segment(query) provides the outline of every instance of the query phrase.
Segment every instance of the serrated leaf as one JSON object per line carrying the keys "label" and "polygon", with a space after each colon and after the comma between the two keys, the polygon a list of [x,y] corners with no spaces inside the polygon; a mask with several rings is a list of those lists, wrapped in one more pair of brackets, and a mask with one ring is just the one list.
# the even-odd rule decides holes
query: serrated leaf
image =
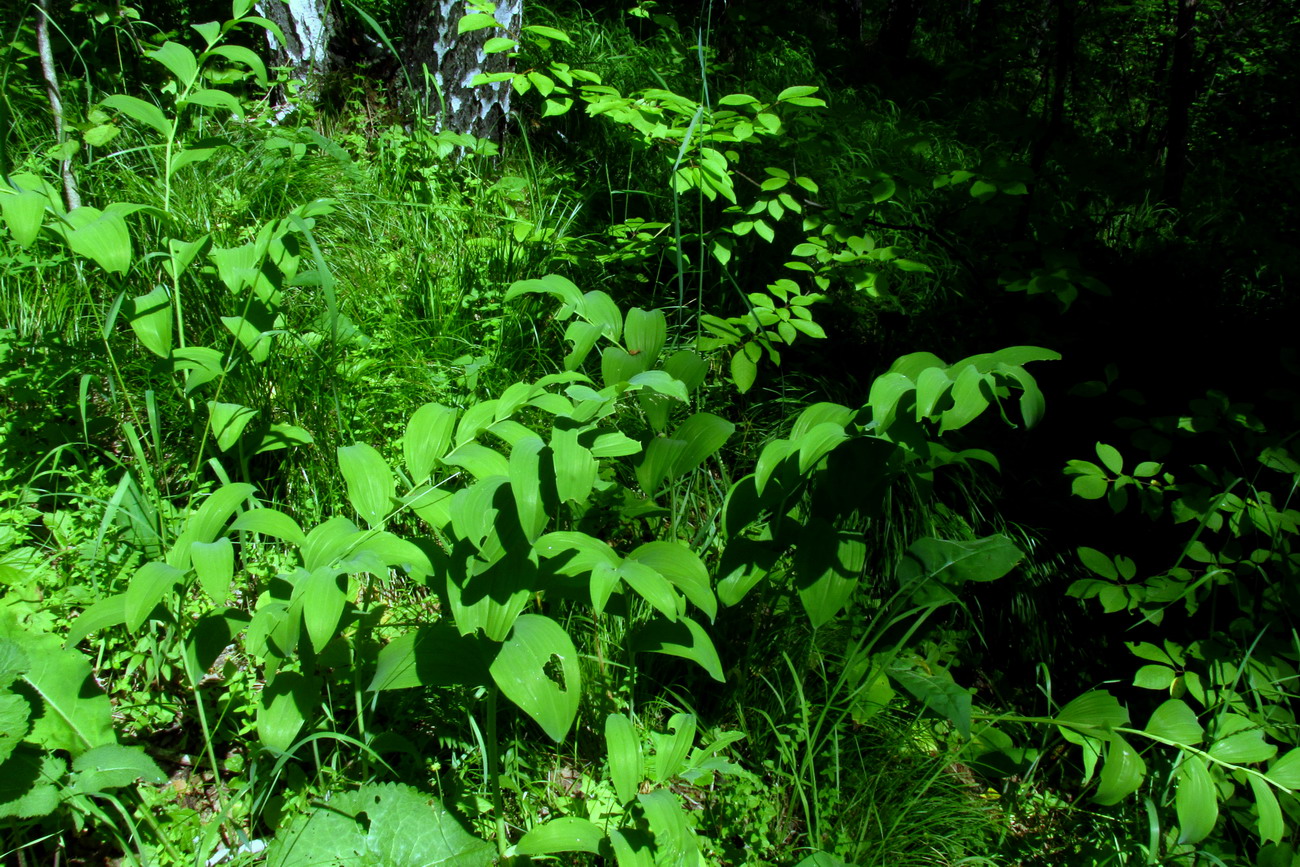
{"label": "serrated leaf", "polygon": [[74,648],[63,648],[57,636],[26,631],[12,616],[0,613],[0,640],[8,639],[21,647],[28,662],[28,669],[18,676],[42,705],[34,710],[26,741],[49,750],[65,750],[75,756],[95,747],[116,742],[109,700],[94,680],[89,660]]}

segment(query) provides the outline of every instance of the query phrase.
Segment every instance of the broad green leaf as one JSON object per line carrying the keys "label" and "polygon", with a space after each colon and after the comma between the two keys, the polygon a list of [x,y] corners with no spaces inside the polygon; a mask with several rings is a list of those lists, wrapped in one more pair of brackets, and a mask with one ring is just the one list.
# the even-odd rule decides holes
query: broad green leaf
{"label": "broad green leaf", "polygon": [[582,364],[601,336],[601,329],[597,326],[585,321],[575,321],[570,323],[565,332],[564,339],[574,345],[564,359],[565,370],[572,371],[577,370]]}
{"label": "broad green leaf", "polygon": [[266,867],[335,867],[483,867],[496,861],[494,847],[466,831],[458,820],[439,800],[409,786],[391,783],[366,785],[354,792],[334,792],[328,804],[321,805],[306,816],[299,815],[275,835],[267,851]]}
{"label": "broad green leaf", "polygon": [[1204,731],[1195,714],[1187,704],[1180,699],[1170,699],[1159,706],[1152,714],[1145,730],[1151,735],[1194,747],[1204,738]]}
{"label": "broad green leaf", "polygon": [[350,446],[338,448],[339,465],[347,486],[349,501],[366,523],[373,528],[381,525],[393,507],[396,489],[392,471],[377,450],[363,442]]}
{"label": "broad green leaf", "polygon": [[620,347],[612,346],[605,348],[601,354],[601,364],[602,380],[606,387],[629,381],[635,376],[645,370],[648,360],[639,355],[633,356]]}
{"label": "broad green leaf", "polygon": [[626,560],[614,570],[614,574],[666,618],[674,621],[678,616],[680,599],[668,580],[650,566],[631,560]]}
{"label": "broad green leaf", "polygon": [[[1103,690],[1093,690],[1080,695],[1070,702],[1057,714],[1056,719],[1065,728],[1076,728],[1088,735],[1108,739],[1115,728],[1122,727],[1129,722],[1129,714],[1110,693]],[[1071,727],[1068,723],[1076,724]]]}
{"label": "broad green leaf", "polygon": [[535,721],[552,740],[560,743],[569,731],[576,716],[581,692],[580,676],[576,650],[564,629],[554,621],[542,615],[524,614],[516,619],[511,635],[503,644],[490,669],[492,677],[505,696]]}
{"label": "broad green leaf", "polygon": [[684,446],[673,454],[668,470],[668,478],[675,479],[695,469],[720,449],[735,430],[734,424],[708,412],[699,412],[689,417],[672,435],[672,439],[682,442]]}
{"label": "broad green leaf", "polygon": [[186,105],[194,105],[211,108],[223,108],[231,112],[234,117],[239,120],[244,120],[244,114],[243,107],[237,98],[225,91],[215,88],[210,88],[192,93],[186,100]]}
{"label": "broad green leaf", "polygon": [[530,293],[550,294],[560,300],[565,307],[571,310],[577,310],[583,303],[583,295],[576,285],[562,276],[551,274],[540,278],[513,282],[506,293],[504,300],[509,301],[523,294]]}
{"label": "broad green leaf", "polygon": [[151,352],[163,358],[169,357],[172,351],[174,315],[169,293],[164,287],[158,286],[148,294],[134,298],[131,302],[131,312],[127,320],[142,345]]}
{"label": "broad green leaf", "polygon": [[644,361],[644,369],[653,365],[657,359],[666,340],[667,328],[665,314],[660,310],[645,311],[640,308],[633,308],[626,314],[625,329],[625,342],[628,353]]}
{"label": "broad green leaf", "polygon": [[413,484],[419,484],[427,480],[441,458],[446,454],[451,442],[456,420],[456,410],[434,403],[427,403],[415,411],[407,425],[403,442],[405,463]]}
{"label": "broad green leaf", "polygon": [[[30,728],[30,717],[33,709],[26,697],[8,690],[6,685],[5,691],[0,693],[0,769],[4,769],[4,765],[20,742],[24,739]],[[0,796],[0,802],[7,800]],[[6,642],[11,646],[17,646],[10,642]]]}
{"label": "broad green leaf", "polygon": [[639,630],[631,640],[635,652],[655,652],[680,657],[696,662],[717,682],[725,682],[720,659],[710,637],[704,628],[689,618],[681,617],[674,622],[664,619],[656,619]]}
{"label": "broad green leaf", "polygon": [[1097,442],[1095,449],[1098,457],[1113,476],[1121,473],[1123,468],[1123,460],[1118,450],[1108,444]]}
{"label": "broad green leaf", "polygon": [[1119,574],[1111,558],[1098,550],[1088,547],[1079,547],[1076,552],[1081,562],[1092,572],[1106,579],[1114,581],[1119,580]]}
{"label": "broad green leaf", "polygon": [[1286,831],[1286,827],[1278,800],[1270,785],[1253,774],[1247,777],[1255,798],[1257,818],[1257,831],[1263,844],[1280,842]]}
{"label": "broad green leaf", "polygon": [[1138,789],[1145,778],[1146,766],[1140,755],[1120,735],[1112,735],[1108,746],[1104,764],[1100,776],[1098,788],[1093,800],[1102,805],[1116,804]]}
{"label": "broad green leaf", "polygon": [[683,544],[665,541],[653,541],[642,545],[629,554],[627,559],[646,565],[668,580],[713,621],[717,613],[717,601],[710,586],[708,569],[698,555]]}
{"label": "broad green leaf", "polygon": [[633,724],[626,716],[611,713],[606,719],[605,736],[610,777],[620,804],[627,805],[636,795],[644,774],[641,746]]}
{"label": "broad green leaf", "polygon": [[183,45],[169,40],[163,43],[159,48],[149,51],[144,51],[145,55],[157,61],[166,67],[177,78],[181,91],[192,85],[198,73],[199,63],[191,50]]}
{"label": "broad green leaf", "polygon": [[265,508],[249,509],[237,517],[230,527],[232,531],[253,532],[279,539],[297,547],[302,546],[306,541],[306,536],[296,521],[288,515],[273,509]]}
{"label": "broad green leaf", "polygon": [[1167,666],[1161,665],[1143,665],[1135,675],[1133,685],[1142,688],[1166,691],[1171,688],[1177,676],[1176,672]]}
{"label": "broad green leaf", "polygon": [[256,411],[240,404],[208,401],[212,434],[220,451],[229,451],[237,443],[250,422],[256,417]]}
{"label": "broad green leaf", "polygon": [[1269,768],[1266,774],[1269,779],[1280,785],[1289,789],[1300,789],[1300,748],[1290,750],[1283,755]]}
{"label": "broad green leaf", "polygon": [[941,434],[964,427],[980,416],[989,405],[989,400],[986,390],[988,386],[985,374],[980,373],[973,365],[963,369],[957,376],[950,392],[953,403],[951,408],[943,412],[939,432]]}
{"label": "broad green leaf", "polygon": [[90,634],[101,629],[126,623],[126,595],[123,593],[103,598],[95,602],[78,616],[73,622],[68,632],[64,637],[67,647],[74,647]]}
{"label": "broad green leaf", "polygon": [[1023,553],[1005,536],[997,535],[966,542],[924,538],[910,546],[897,571],[900,586],[911,589],[913,599],[919,604],[942,604],[955,598],[953,591],[968,582],[988,582],[1003,577],[1023,559]]}
{"label": "broad green leaf", "polygon": [[354,545],[357,537],[361,532],[351,520],[342,516],[335,516],[314,527],[309,531],[301,549],[304,567],[310,571],[335,562],[349,548]]}
{"label": "broad green leaf", "polygon": [[[527,540],[531,543],[537,540],[550,518],[543,502],[541,453],[546,446],[537,436],[529,436],[513,446],[509,459],[510,483],[521,527]],[[548,463],[547,470],[554,472]]]}
{"label": "broad green leaf", "polygon": [[540,556],[551,558],[572,551],[576,555],[560,570],[561,574],[573,576],[585,574],[594,569],[597,564],[602,563],[616,568],[620,562],[619,555],[604,541],[580,532],[563,531],[549,533],[538,539],[534,544],[534,548]]}
{"label": "broad green leaf", "polygon": [[815,467],[820,460],[848,439],[842,426],[834,422],[824,422],[816,426],[803,435],[796,438],[793,434],[791,438],[797,444],[799,452],[799,473],[806,474]]}
{"label": "broad green leaf", "polygon": [[687,385],[666,371],[662,370],[652,370],[636,374],[628,380],[631,386],[642,391],[651,391],[658,395],[673,399],[684,403],[688,402]]}
{"label": "broad green leaf", "polygon": [[459,467],[470,473],[474,478],[480,481],[497,477],[509,476],[509,466],[507,458],[497,451],[473,440],[457,447],[443,458],[442,462],[447,465]]}
{"label": "broad green leaf", "polygon": [[287,423],[280,422],[272,424],[263,436],[255,451],[258,454],[284,449],[295,446],[309,445],[314,443],[314,439],[310,433],[301,427]]}
{"label": "broad green leaf", "polygon": [[666,865],[698,865],[700,856],[696,837],[687,822],[685,810],[674,793],[664,788],[658,788],[649,793],[638,794],[637,799],[644,811],[654,838],[657,862]]}
{"label": "broad green leaf", "polygon": [[92,794],[130,785],[140,780],[153,784],[163,783],[166,778],[154,760],[147,755],[142,747],[110,743],[96,747],[76,757],[71,766],[76,776],[71,785],[73,791],[83,794]]}
{"label": "broad green leaf", "polygon": [[730,362],[730,376],[739,393],[744,394],[751,389],[757,377],[757,358],[758,352],[752,354],[748,351],[749,347],[757,347],[757,343],[745,343],[732,354]]}
{"label": "broad green leaf", "polygon": [[821,627],[832,620],[847,604],[857,586],[866,561],[867,545],[861,534],[847,531],[837,531],[833,525],[822,519],[810,518],[800,533],[794,559],[794,568],[800,599],[814,629]]}
{"label": "broad green leaf", "polygon": [[491,27],[499,27],[501,26],[492,15],[480,12],[465,15],[460,18],[457,25],[457,35],[462,34]]}
{"label": "broad green leaf", "polygon": [[310,679],[299,673],[282,671],[262,690],[256,717],[256,729],[261,743],[274,753],[285,753],[292,747],[307,720],[312,708],[320,706],[320,683],[314,678]]}
{"label": "broad green leaf", "polygon": [[570,816],[560,816],[533,828],[524,835],[515,846],[515,851],[524,855],[548,855],[564,852],[586,852],[599,855],[601,842],[605,837],[605,833],[588,819]]}
{"label": "broad green leaf", "polygon": [[898,667],[889,669],[889,674],[896,682],[933,711],[952,722],[965,739],[970,737],[972,720],[972,700],[970,691],[955,683],[947,672],[927,674],[913,668]]}
{"label": "broad green leaf", "polygon": [[587,503],[595,483],[599,466],[589,450],[578,443],[579,429],[574,428],[567,430],[555,429],[552,435],[551,444],[555,474],[556,495],[561,502]]}
{"label": "broad green leaf", "polygon": [[1208,751],[1211,756],[1222,761],[1234,764],[1250,764],[1269,760],[1277,753],[1277,746],[1264,742],[1264,731],[1260,729],[1248,729],[1236,732],[1213,742]]}
{"label": "broad green leaf", "polygon": [[1213,830],[1218,818],[1218,804],[1215,784],[1202,757],[1194,755],[1186,755],[1178,770],[1175,802],[1180,830],[1178,841],[1181,845],[1196,843],[1206,838]]}
{"label": "broad green leaf", "polygon": [[213,47],[207,51],[205,55],[217,55],[247,66],[251,70],[258,85],[265,88],[268,83],[267,71],[260,57],[252,50],[243,46],[226,44]]}
{"label": "broad green leaf", "polygon": [[134,120],[146,124],[165,137],[169,136],[171,132],[171,125],[163,112],[158,106],[135,97],[123,95],[112,95],[101,101],[101,105],[110,108],[116,109]]}
{"label": "broad green leaf", "polygon": [[314,571],[300,582],[301,601],[302,614],[305,626],[314,651],[318,654],[322,652],[337,630],[347,600],[344,588],[339,585],[339,576],[335,569],[322,567]]}
{"label": "broad green leaf", "polygon": [[224,604],[228,598],[234,575],[234,549],[229,537],[222,537],[211,543],[197,542],[191,543],[191,558],[201,587],[211,600],[219,604]]}
{"label": "broad green leaf", "polygon": [[477,636],[462,636],[450,623],[440,622],[401,635],[389,642],[377,655],[375,674],[366,690],[376,691],[425,686],[447,687],[452,686],[485,686],[491,683],[487,659],[482,647],[482,639]]}
{"label": "broad green leaf", "polygon": [[44,222],[45,212],[50,200],[40,193],[32,190],[0,192],[0,211],[14,241],[21,247],[26,248],[35,241]]}
{"label": "broad green leaf", "polygon": [[128,585],[125,595],[125,616],[127,629],[134,633],[139,629],[166,595],[184,580],[185,573],[171,565],[160,561],[150,561],[139,568]]}
{"label": "broad green leaf", "polygon": [[676,713],[669,719],[668,728],[674,732],[671,736],[665,733],[652,733],[652,739],[655,745],[655,754],[652,761],[653,773],[652,778],[655,783],[663,783],[685,770],[687,756],[694,744],[697,727],[697,720],[692,714]]}

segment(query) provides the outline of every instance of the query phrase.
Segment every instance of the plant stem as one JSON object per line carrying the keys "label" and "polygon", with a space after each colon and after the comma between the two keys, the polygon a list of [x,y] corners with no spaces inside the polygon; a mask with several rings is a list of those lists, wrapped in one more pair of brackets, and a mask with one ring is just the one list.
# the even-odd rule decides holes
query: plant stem
{"label": "plant stem", "polygon": [[498,849],[501,865],[508,867],[511,860],[507,854],[508,840],[500,781],[499,747],[497,725],[497,687],[491,686],[487,694],[485,747],[491,793],[496,820]]}

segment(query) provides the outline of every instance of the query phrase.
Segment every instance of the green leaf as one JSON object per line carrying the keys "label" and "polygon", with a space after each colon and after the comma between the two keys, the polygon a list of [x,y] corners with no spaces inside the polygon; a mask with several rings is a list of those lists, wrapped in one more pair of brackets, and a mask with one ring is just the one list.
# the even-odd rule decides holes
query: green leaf
{"label": "green leaf", "polygon": [[121,212],[110,210],[102,212],[89,206],[72,210],[66,218],[71,228],[61,226],[66,241],[74,253],[90,259],[107,271],[114,273],[125,273],[130,266],[133,254],[129,230]]}
{"label": "green leaf", "polygon": [[652,739],[655,745],[655,753],[652,763],[654,769],[652,777],[653,782],[662,783],[679,774],[686,769],[686,758],[694,743],[697,727],[696,716],[684,713],[676,713],[669,719],[668,728],[673,731],[672,735],[652,733]]}
{"label": "green leaf", "polygon": [[234,574],[234,549],[229,537],[223,537],[209,543],[197,542],[191,543],[191,558],[202,589],[215,603],[224,604],[229,596]]}
{"label": "green leaf", "polygon": [[296,547],[302,546],[306,541],[306,536],[296,521],[288,515],[273,509],[265,508],[250,509],[240,515],[230,526],[231,531],[241,531],[258,533],[282,540]]}
{"label": "green leaf", "polygon": [[256,417],[256,411],[240,404],[210,401],[207,405],[210,413],[210,424],[213,435],[218,447],[222,451],[228,451],[237,443],[250,422]]}
{"label": "green leaf", "polygon": [[534,33],[544,37],[567,43],[572,41],[565,32],[549,26],[541,25],[526,25],[521,29],[524,31]]}
{"label": "green leaf", "polygon": [[314,439],[310,433],[304,429],[295,425],[281,422],[272,424],[264,435],[255,452],[259,454],[296,446],[309,445],[314,443]]}
{"label": "green leaf", "polygon": [[856,588],[866,562],[867,546],[862,534],[846,531],[837,531],[830,522],[816,518],[810,518],[800,533],[794,559],[794,567],[800,600],[815,630],[829,622],[844,608]]}
{"label": "green leaf", "polygon": [[193,92],[186,100],[186,104],[212,108],[223,108],[231,112],[234,117],[240,121],[244,120],[243,108],[238,99],[226,91],[214,88]]}
{"label": "green leaf", "polygon": [[632,640],[633,652],[653,652],[680,657],[696,662],[717,682],[725,682],[720,660],[712,641],[705,629],[689,618],[681,617],[674,621],[659,619],[652,621],[637,632]]}
{"label": "green leaf", "polygon": [[402,634],[389,642],[378,654],[375,673],[366,691],[376,691],[425,686],[443,687],[456,686],[478,686],[491,684],[488,660],[483,651],[481,638],[474,636],[463,636],[447,621]]}
{"label": "green leaf", "polygon": [[589,450],[578,443],[580,430],[576,428],[564,430],[556,428],[552,435],[551,444],[555,474],[555,485],[556,495],[561,502],[587,503],[597,478],[599,466]]}
{"label": "green leaf", "polygon": [[185,573],[171,565],[161,561],[150,561],[139,568],[131,580],[125,594],[125,610],[126,624],[129,631],[136,633],[165,596],[184,580]]}
{"label": "green leaf", "polygon": [[1203,758],[1195,755],[1186,755],[1178,770],[1175,803],[1180,829],[1178,843],[1183,844],[1193,844],[1205,839],[1213,830],[1218,818],[1216,787]]}
{"label": "green leaf", "polygon": [[587,852],[599,855],[601,842],[605,837],[604,832],[589,820],[580,817],[560,816],[533,828],[515,845],[515,851],[524,855],[548,855],[563,852]]}
{"label": "green leaf", "polygon": [[457,26],[457,33],[458,35],[491,27],[502,27],[491,14],[483,13],[472,13],[462,16],[459,20]]}
{"label": "green leaf", "polygon": [[1300,748],[1288,751],[1269,768],[1266,774],[1270,780],[1289,789],[1300,789]]}
{"label": "green leaf", "polygon": [[900,685],[934,712],[951,721],[964,738],[970,738],[972,719],[972,698],[969,691],[953,681],[951,677],[938,674],[924,674],[912,668],[894,668],[889,670],[889,675]]}
{"label": "green leaf", "polygon": [[386,517],[393,507],[396,487],[392,472],[378,451],[367,444],[360,443],[338,449],[339,466],[347,485],[348,499],[362,519],[372,528],[382,525]]}
{"label": "green leaf", "polygon": [[1098,789],[1093,798],[1097,803],[1104,805],[1116,804],[1138,789],[1145,778],[1146,766],[1140,755],[1119,735],[1112,735],[1100,776]]}
{"label": "green leaf", "polygon": [[514,445],[509,456],[509,477],[521,528],[530,543],[537,540],[550,519],[543,500],[542,465],[540,454],[546,446],[538,436],[528,436]]}
{"label": "green leaf", "polygon": [[814,86],[792,86],[784,89],[778,94],[776,101],[781,102],[800,97],[806,97],[816,93],[819,89]]}
{"label": "green leaf", "polygon": [[457,411],[437,403],[427,403],[417,409],[407,424],[403,441],[405,463],[413,484],[419,484],[427,480],[450,446],[457,416]]}
{"label": "green leaf", "polygon": [[19,626],[12,615],[0,612],[0,640],[7,639],[20,647],[27,658],[28,669],[17,677],[29,687],[42,705],[33,714],[26,741],[49,750],[65,750],[75,756],[95,747],[115,742],[109,699],[98,686],[93,676],[88,659],[75,649],[61,647],[59,639],[54,635],[29,632]]}
{"label": "green leaf", "polygon": [[1142,688],[1166,691],[1171,688],[1177,676],[1176,672],[1167,666],[1155,664],[1142,666],[1135,675],[1133,685]]}
{"label": "green leaf", "polygon": [[43,194],[30,190],[0,192],[0,211],[14,241],[22,248],[28,247],[35,241],[44,222],[45,214],[49,201]]}
{"label": "green leaf", "polygon": [[1253,774],[1247,777],[1255,797],[1257,817],[1257,831],[1263,844],[1280,842],[1286,831],[1286,827],[1277,798],[1270,785]]}
{"label": "green leaf", "polygon": [[183,45],[170,41],[166,41],[158,48],[151,51],[144,51],[145,55],[163,64],[177,79],[182,90],[192,85],[198,73],[198,62],[192,51]]}
{"label": "green leaf", "polygon": [[260,57],[252,50],[244,46],[227,44],[213,47],[207,51],[205,55],[217,55],[247,66],[251,71],[259,87],[268,87],[267,71]]}
{"label": "green leaf", "polygon": [[1095,447],[1098,458],[1102,461],[1103,465],[1109,470],[1112,475],[1118,475],[1122,472],[1123,464],[1123,460],[1121,455],[1117,449],[1105,443],[1098,442]]}
{"label": "green leaf", "polygon": [[300,815],[274,836],[267,852],[267,867],[445,867],[483,867],[494,862],[494,846],[469,834],[439,800],[408,786],[390,783],[366,785],[355,792],[335,792],[330,801],[305,816]]}
{"label": "green leaf", "polygon": [[1221,761],[1236,764],[1248,764],[1265,761],[1272,758],[1277,753],[1277,747],[1264,741],[1264,733],[1262,729],[1254,728],[1232,733],[1213,742],[1208,751],[1209,755]]}
{"label": "green leaf", "polygon": [[620,803],[626,805],[635,797],[644,774],[641,745],[632,722],[625,716],[611,713],[607,718],[605,728],[605,737],[610,778]]}
{"label": "green leaf", "polygon": [[30,729],[31,705],[24,696],[10,691],[0,692],[0,770]]}
{"label": "green leaf", "polygon": [[490,668],[492,677],[505,696],[541,726],[546,735],[558,743],[562,741],[570,729],[576,716],[581,692],[580,675],[576,651],[567,633],[554,621],[542,615],[524,614],[515,619],[513,629]]}
{"label": "green leaf", "polygon": [[95,602],[78,616],[65,636],[65,642],[68,647],[74,647],[90,634],[104,628],[124,624],[126,620],[125,607],[126,595],[123,593],[103,598]]}
{"label": "green leaf", "polygon": [[171,125],[163,112],[158,106],[135,97],[123,95],[112,95],[101,101],[101,106],[116,109],[134,120],[146,124],[165,137],[171,135]]}
{"label": "green leaf", "polygon": [[1080,695],[1066,705],[1056,716],[1056,721],[1061,724],[1073,723],[1069,728],[1077,728],[1087,735],[1106,738],[1108,733],[1127,724],[1129,720],[1129,714],[1110,693],[1103,690],[1093,690]]}
{"label": "green leaf", "polygon": [[344,588],[339,585],[339,576],[336,570],[328,567],[321,567],[302,579],[299,586],[302,616],[314,651],[319,654],[334,636],[339,624],[347,599]]}
{"label": "green leaf", "polygon": [[312,708],[319,705],[321,698],[319,682],[314,678],[310,679],[299,673],[281,671],[262,691],[256,718],[256,728],[261,744],[275,753],[286,753],[294,744]]}
{"label": "green leaf", "polygon": [[710,586],[708,569],[698,555],[682,544],[668,541],[653,541],[642,545],[628,555],[628,560],[644,564],[669,581],[713,621],[717,613],[717,601]]}
{"label": "green leaf", "polygon": [[72,790],[86,795],[131,785],[140,779],[152,784],[162,783],[166,778],[154,760],[147,755],[141,746],[126,746],[113,743],[101,745],[74,758],[72,769],[77,776],[72,783]]}
{"label": "green leaf", "polygon": [[1180,699],[1170,699],[1161,704],[1152,714],[1145,730],[1151,735],[1194,747],[1204,738],[1204,731],[1195,714],[1187,704]]}
{"label": "green leaf", "polygon": [[131,302],[131,312],[128,318],[129,324],[142,344],[151,352],[163,358],[169,357],[172,351],[174,315],[169,293],[164,287],[158,286],[148,294],[133,298]]}

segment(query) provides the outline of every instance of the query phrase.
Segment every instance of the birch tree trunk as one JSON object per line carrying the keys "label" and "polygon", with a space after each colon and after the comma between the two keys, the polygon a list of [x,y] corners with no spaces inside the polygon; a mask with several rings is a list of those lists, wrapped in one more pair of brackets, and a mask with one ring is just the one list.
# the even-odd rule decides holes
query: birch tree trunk
{"label": "birch tree trunk", "polygon": [[482,47],[492,37],[518,38],[522,21],[522,0],[504,0],[497,5],[494,16],[500,27],[489,27],[457,35],[457,23],[465,11],[465,4],[456,0],[420,0],[410,17],[402,50],[402,61],[415,87],[424,91],[425,112],[436,117],[435,127],[497,141],[505,134],[510,112],[510,84],[504,83],[471,87],[470,83],[477,74],[507,71],[511,65],[506,53],[485,54]]}
{"label": "birch tree trunk", "polygon": [[337,19],[331,14],[326,0],[262,0],[255,5],[259,13],[279,26],[285,37],[284,44],[268,31],[267,38],[270,47],[272,65],[290,68],[292,77],[308,83],[308,97],[316,93],[314,82],[333,69],[334,61],[329,51],[329,44],[335,33]]}

